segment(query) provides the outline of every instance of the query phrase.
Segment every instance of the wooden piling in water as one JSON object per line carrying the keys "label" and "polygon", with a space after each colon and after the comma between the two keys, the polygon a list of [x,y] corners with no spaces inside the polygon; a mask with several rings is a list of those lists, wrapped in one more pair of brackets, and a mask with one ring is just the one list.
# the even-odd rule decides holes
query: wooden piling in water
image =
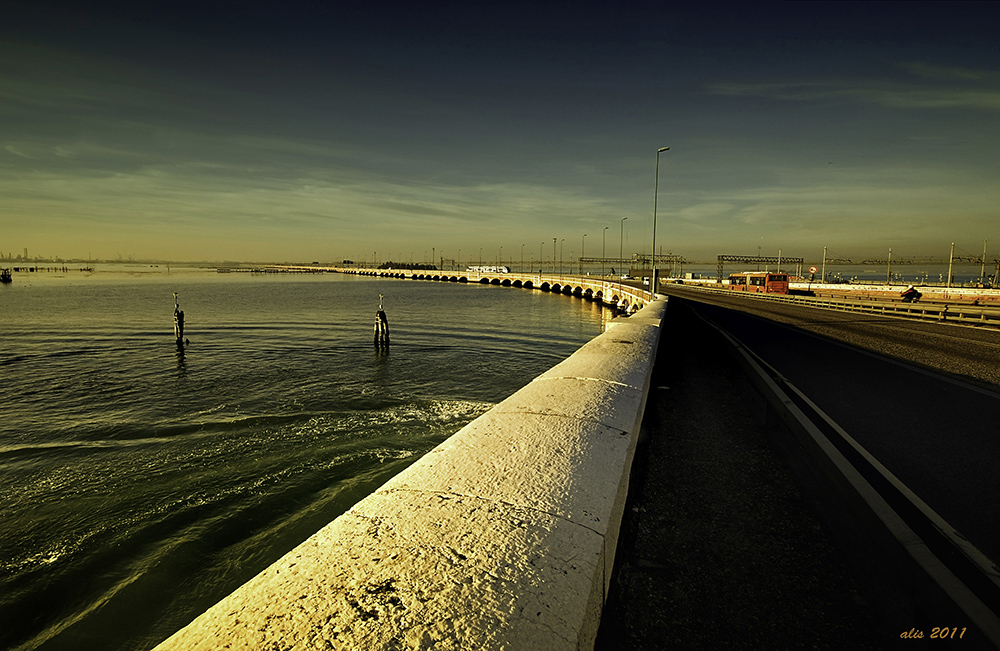
{"label": "wooden piling in water", "polygon": [[184,338],[183,334],[184,328],[184,312],[179,309],[179,305],[177,299],[178,293],[173,294],[175,300],[174,323],[174,332],[177,346],[181,348],[184,344]]}
{"label": "wooden piling in water", "polygon": [[378,309],[376,313],[374,329],[374,344],[378,347],[389,345],[389,329],[386,315],[383,309],[383,295],[379,295],[380,300]]}

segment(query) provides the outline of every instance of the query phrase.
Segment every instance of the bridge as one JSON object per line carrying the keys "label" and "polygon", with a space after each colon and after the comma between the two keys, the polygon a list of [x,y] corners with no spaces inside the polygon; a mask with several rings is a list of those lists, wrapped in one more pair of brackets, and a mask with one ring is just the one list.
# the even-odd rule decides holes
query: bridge
{"label": "bridge", "polygon": [[[499,273],[467,271],[381,269],[333,267],[328,270],[342,273],[390,278],[461,283],[473,283],[527,289],[533,289],[576,297],[600,303],[626,314],[634,313],[653,300],[653,293],[638,280],[586,275],[556,274],[515,272]],[[305,269],[315,270],[314,266]],[[288,266],[289,271],[296,269]]]}

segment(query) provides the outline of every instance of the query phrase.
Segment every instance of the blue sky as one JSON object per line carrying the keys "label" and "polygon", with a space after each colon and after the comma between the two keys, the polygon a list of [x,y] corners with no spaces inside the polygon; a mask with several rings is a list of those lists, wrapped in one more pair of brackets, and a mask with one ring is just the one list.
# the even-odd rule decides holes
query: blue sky
{"label": "blue sky", "polygon": [[0,252],[48,256],[188,260],[307,261],[455,258],[515,261],[550,255],[556,237],[565,258],[602,253],[616,258],[624,216],[625,252],[650,251],[656,149],[670,146],[660,157],[656,249],[706,262],[723,253],[820,257],[824,246],[839,257],[947,255],[951,242],[970,254],[1000,250],[1000,62],[995,30],[1000,9],[992,3],[776,3],[706,4],[679,10],[674,3],[344,3],[322,2],[22,3],[17,0],[0,25]]}

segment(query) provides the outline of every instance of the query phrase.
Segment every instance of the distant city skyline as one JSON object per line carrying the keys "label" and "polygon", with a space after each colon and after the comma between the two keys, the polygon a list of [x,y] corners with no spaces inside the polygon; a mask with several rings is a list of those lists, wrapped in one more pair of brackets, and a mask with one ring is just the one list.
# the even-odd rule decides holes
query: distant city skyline
{"label": "distant city skyline", "polygon": [[52,259],[299,262],[373,259],[426,262],[429,253],[464,262],[503,259],[551,259],[554,237],[562,260],[651,252],[655,185],[657,251],[709,263],[719,254],[795,256],[818,260],[825,246],[834,257],[948,257],[952,241],[963,256],[997,257],[1000,247],[1000,52],[994,34],[1000,10],[992,3],[799,3],[705,4],[681,9],[656,3],[428,3],[401,5],[245,2],[232,3],[16,2],[7,9],[0,36],[0,252],[9,258],[27,250]]}

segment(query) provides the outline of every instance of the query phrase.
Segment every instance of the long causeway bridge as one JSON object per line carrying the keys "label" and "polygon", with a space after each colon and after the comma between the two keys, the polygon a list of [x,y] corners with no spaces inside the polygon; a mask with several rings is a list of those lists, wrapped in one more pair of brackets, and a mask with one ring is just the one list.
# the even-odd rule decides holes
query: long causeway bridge
{"label": "long causeway bridge", "polygon": [[[574,296],[606,305],[626,314],[636,312],[652,300],[652,292],[638,280],[597,276],[543,273],[421,270],[347,268],[337,267],[330,270],[342,273],[392,278],[461,283],[475,283],[517,288],[532,289]],[[306,267],[311,270],[316,268]]]}

